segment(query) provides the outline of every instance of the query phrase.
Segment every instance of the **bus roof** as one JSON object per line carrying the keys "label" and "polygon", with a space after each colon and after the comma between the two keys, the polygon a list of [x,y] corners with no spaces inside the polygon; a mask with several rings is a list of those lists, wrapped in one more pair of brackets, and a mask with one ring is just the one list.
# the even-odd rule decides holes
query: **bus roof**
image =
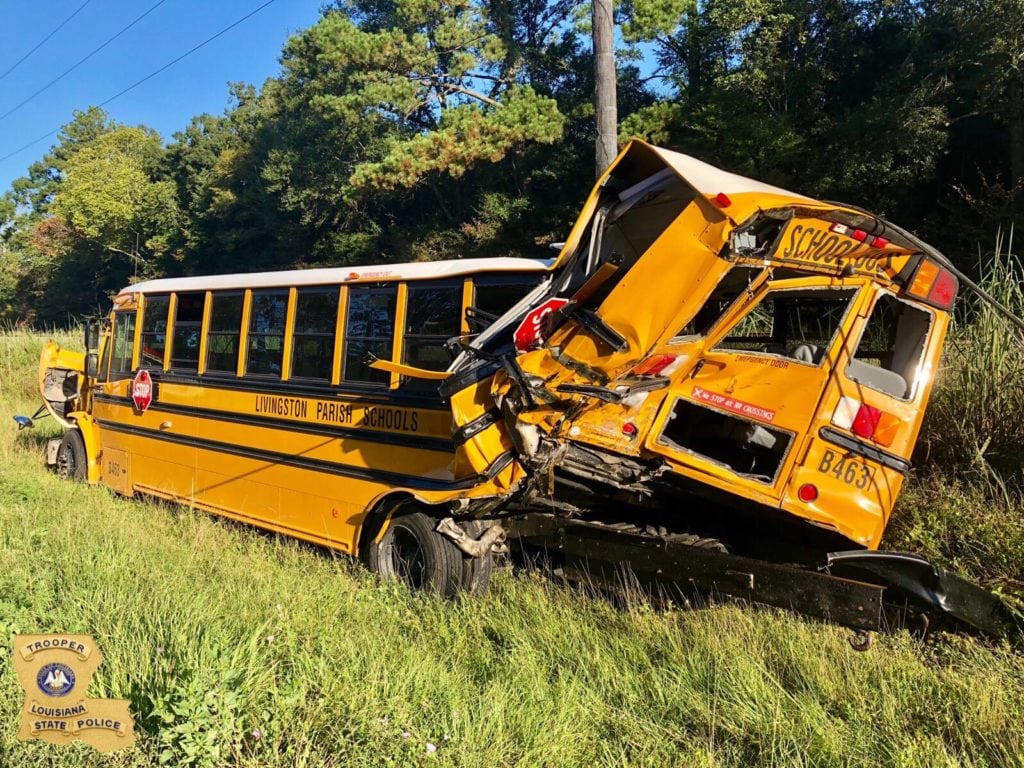
{"label": "bus roof", "polygon": [[527,272],[534,273],[546,271],[554,261],[550,259],[532,259],[505,257],[495,257],[394,264],[275,271],[158,279],[144,281],[127,286],[120,291],[119,296],[152,293],[301,286],[344,283],[435,279],[490,272]]}
{"label": "bus roof", "polygon": [[648,145],[651,150],[661,158],[664,163],[700,193],[708,197],[713,197],[719,193],[731,194],[754,193],[768,194],[791,198],[795,201],[815,201],[811,198],[740,175],[723,170],[691,156],[652,145]]}

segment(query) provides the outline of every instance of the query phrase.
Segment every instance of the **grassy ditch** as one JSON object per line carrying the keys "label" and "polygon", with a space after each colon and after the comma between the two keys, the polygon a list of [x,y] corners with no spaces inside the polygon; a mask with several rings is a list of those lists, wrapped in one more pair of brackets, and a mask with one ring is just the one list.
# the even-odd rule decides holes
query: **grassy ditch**
{"label": "grassy ditch", "polygon": [[[939,637],[924,645],[906,635],[880,636],[867,654],[850,649],[847,631],[780,613],[727,606],[657,613],[640,602],[625,610],[549,584],[535,576],[500,571],[488,596],[449,603],[379,582],[345,559],[177,507],[116,498],[104,489],[60,482],[42,466],[42,445],[53,426],[18,433],[9,415],[35,409],[35,364],[42,336],[10,331],[0,338],[0,634],[59,631],[94,634],[105,657],[89,695],[130,698],[141,736],[135,749],[103,757],[80,745],[67,749],[13,738],[22,695],[6,655],[0,657],[0,766],[559,766],[629,765],[642,766],[1024,766],[1024,664],[1015,652],[956,637]],[[1012,552],[996,564],[986,554],[949,548],[962,526],[954,520],[960,496],[952,496],[948,512],[920,485],[911,491],[902,540],[940,551],[991,579],[1016,578],[1024,555]],[[979,545],[996,551],[1009,535],[994,528]]]}

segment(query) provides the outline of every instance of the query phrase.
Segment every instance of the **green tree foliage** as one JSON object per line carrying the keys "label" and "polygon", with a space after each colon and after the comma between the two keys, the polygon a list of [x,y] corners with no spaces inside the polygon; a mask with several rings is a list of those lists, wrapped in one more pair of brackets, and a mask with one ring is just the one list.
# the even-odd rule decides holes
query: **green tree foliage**
{"label": "green tree foliage", "polygon": [[564,121],[554,100],[515,80],[520,65],[490,23],[484,3],[401,0],[385,15],[376,3],[354,3],[326,16],[320,23],[291,43],[285,54],[287,75],[301,78],[315,59],[319,76],[311,80],[310,104],[328,117],[376,134],[376,148],[356,163],[349,181],[353,192],[412,188],[428,173],[445,173],[458,178],[479,161],[498,162],[512,149],[529,141],[552,143],[560,138]]}
{"label": "green tree foliage", "polygon": [[634,17],[625,30],[632,39],[649,40],[656,44],[663,77],[671,84],[672,96],[637,115],[623,129],[692,148],[694,153],[743,172],[826,197],[844,199],[885,210],[894,207],[916,181],[931,174],[946,147],[948,114],[944,102],[948,81],[925,65],[915,10],[897,2],[840,2],[836,0],[727,0],[706,4],[683,0],[634,0]]}
{"label": "green tree foliage", "polygon": [[34,162],[29,166],[27,175],[15,180],[6,196],[29,215],[37,217],[45,214],[54,195],[61,184],[68,160],[78,149],[89,144],[116,127],[103,110],[96,107],[91,107],[84,111],[75,111],[72,120],[60,130],[57,142],[41,160]]}
{"label": "green tree foliage", "polygon": [[[165,145],[153,132],[115,124],[96,107],[76,113],[50,149],[0,201],[0,314],[9,319],[54,322],[104,306],[105,296],[136,277],[491,255],[545,256],[544,244],[563,239],[593,178],[594,83],[588,4],[559,0],[334,0],[316,23],[284,44],[280,73],[259,86],[235,84],[225,114],[197,116]],[[617,5],[619,144],[636,135],[746,174],[824,198],[845,200],[889,215],[957,257],[1020,214],[1024,193],[1024,0],[624,0]]]}
{"label": "green tree foliage", "polygon": [[63,179],[50,207],[53,217],[41,223],[57,222],[59,226],[49,228],[58,232],[56,247],[63,247],[60,238],[83,239],[107,251],[129,258],[143,275],[149,273],[151,260],[166,252],[171,234],[176,227],[177,199],[173,182],[157,176],[163,149],[159,134],[140,128],[121,127],[100,136],[71,155],[65,167]]}
{"label": "green tree foliage", "polygon": [[[165,156],[165,165],[176,186],[183,219],[179,234],[181,244],[176,263],[166,265],[170,274],[242,271],[279,268],[304,263],[313,237],[311,227],[299,221],[299,217],[277,193],[270,157],[289,139],[288,125],[277,125],[270,109],[271,100],[250,86],[235,84],[231,89],[233,105],[225,116],[200,115],[184,130],[175,134]],[[313,152],[321,148],[305,143],[305,155],[314,163]],[[272,90],[276,81],[269,81],[265,90]],[[306,121],[295,118],[294,124],[304,125]]]}
{"label": "green tree foliage", "polygon": [[[39,160],[30,164],[26,176],[16,179],[4,197],[3,212],[4,223],[0,229],[4,247],[0,249],[0,284],[4,289],[0,296],[0,310],[6,320],[25,321],[66,322],[74,315],[97,310],[104,295],[95,292],[89,261],[77,248],[55,249],[50,235],[61,227],[50,221],[52,203],[63,182],[68,163],[75,153],[117,127],[101,109],[92,107],[84,111],[76,111],[72,120],[59,132],[57,143]],[[75,284],[78,274],[85,280],[85,284]]]}
{"label": "green tree foliage", "polygon": [[[524,38],[508,7],[499,7],[493,19],[483,3],[406,1],[390,4],[341,2],[316,25],[291,40],[284,49],[282,77],[268,83],[263,92],[274,140],[263,140],[267,155],[261,174],[269,190],[314,233],[313,260],[335,262],[374,256],[409,258],[410,239],[436,241],[440,230],[457,229],[474,203],[474,181],[465,174],[519,159],[532,144],[551,144],[561,137],[565,118],[543,79],[533,87],[523,53],[562,42],[551,36],[559,14],[542,41]],[[417,210],[436,211],[434,216],[422,217]]]}

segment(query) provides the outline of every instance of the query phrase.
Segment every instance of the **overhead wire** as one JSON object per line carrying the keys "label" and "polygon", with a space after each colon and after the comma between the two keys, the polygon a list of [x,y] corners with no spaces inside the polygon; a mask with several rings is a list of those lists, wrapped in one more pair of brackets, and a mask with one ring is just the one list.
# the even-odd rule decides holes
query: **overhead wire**
{"label": "overhead wire", "polygon": [[168,0],[159,0],[140,15],[59,75],[14,106],[0,115],[0,121],[22,108],[75,70],[124,34]]}
{"label": "overhead wire", "polygon": [[[263,4],[245,15],[205,40],[156,70],[118,92],[96,106],[103,107],[151,79],[217,39],[272,4],[278,0],[267,0]],[[7,154],[0,157],[0,163],[5,161],[58,133],[64,126],[60,126],[44,134]]]}
{"label": "overhead wire", "polygon": [[267,0],[263,4],[218,32],[161,67],[115,94],[97,106],[103,107],[164,71],[223,35],[266,8],[278,0]]}
{"label": "overhead wire", "polygon": [[25,54],[0,75],[0,82],[4,79],[41,47],[83,10],[93,0],[86,0],[29,51]]}

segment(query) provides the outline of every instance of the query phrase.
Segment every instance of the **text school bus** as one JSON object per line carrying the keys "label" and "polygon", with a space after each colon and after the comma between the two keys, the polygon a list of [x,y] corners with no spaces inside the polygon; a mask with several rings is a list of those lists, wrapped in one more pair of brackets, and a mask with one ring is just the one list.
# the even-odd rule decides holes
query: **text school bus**
{"label": "text school bus", "polygon": [[893,604],[912,619],[938,617],[1000,633],[1011,624],[997,599],[914,555],[876,551],[905,477],[933,383],[957,290],[957,272],[939,252],[898,227],[860,209],[812,199],[725,172],[689,157],[633,141],[599,180],[554,264],[507,259],[150,281],[119,294],[102,339],[86,339],[93,362],[48,345],[40,366],[44,399],[70,429],[51,455],[61,469],[126,494],[140,492],[176,500],[361,556],[373,570],[448,594],[485,586],[494,549],[507,537],[517,546],[543,548],[569,573],[620,579],[623,564],[643,583],[685,594],[694,588],[784,606],[867,630],[882,627]]}

